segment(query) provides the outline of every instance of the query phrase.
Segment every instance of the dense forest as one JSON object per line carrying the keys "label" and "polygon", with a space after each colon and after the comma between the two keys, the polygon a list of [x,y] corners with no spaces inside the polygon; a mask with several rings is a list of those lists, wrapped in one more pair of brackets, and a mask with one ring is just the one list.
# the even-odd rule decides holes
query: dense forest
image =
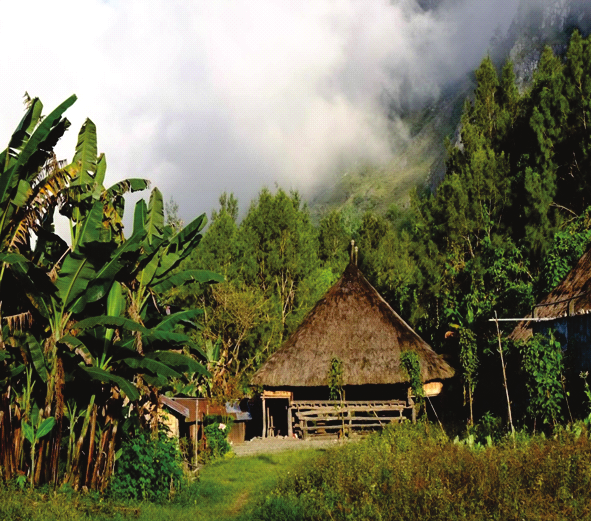
{"label": "dense forest", "polygon": [[[588,206],[591,202],[589,121],[591,117],[591,42],[574,31],[565,56],[556,56],[550,47],[545,49],[530,85],[518,90],[511,61],[497,71],[490,57],[485,58],[475,73],[477,87],[472,97],[466,101],[461,119],[461,138],[458,143],[447,142],[446,176],[434,192],[427,187],[418,187],[412,192],[410,209],[401,209],[393,204],[385,215],[351,209],[330,211],[315,224],[297,193],[263,190],[251,204],[244,219],[238,223],[238,203],[232,194],[224,194],[200,245],[185,262],[187,268],[201,267],[223,274],[227,282],[196,292],[183,288],[168,295],[171,304],[180,308],[204,308],[204,326],[194,339],[207,347],[208,367],[214,376],[213,382],[194,383],[199,392],[230,396],[248,392],[248,377],[296,327],[317,300],[339,277],[348,261],[348,249],[351,238],[359,245],[360,267],[379,292],[437,351],[444,354],[460,372],[463,390],[479,415],[489,410],[502,415],[504,399],[494,324],[488,321],[495,316],[513,318],[526,316],[536,301],[556,286],[586,249],[591,236]],[[507,368],[516,388],[515,404],[519,417],[555,422],[563,414],[565,387],[551,390],[552,399],[534,406],[527,393],[536,368],[528,365],[524,347],[508,345]],[[568,369],[560,359],[553,366],[559,378]],[[548,344],[542,347],[554,361],[555,346]],[[505,323],[504,335],[509,333],[516,323]],[[474,415],[468,406],[463,414],[469,418]]]}

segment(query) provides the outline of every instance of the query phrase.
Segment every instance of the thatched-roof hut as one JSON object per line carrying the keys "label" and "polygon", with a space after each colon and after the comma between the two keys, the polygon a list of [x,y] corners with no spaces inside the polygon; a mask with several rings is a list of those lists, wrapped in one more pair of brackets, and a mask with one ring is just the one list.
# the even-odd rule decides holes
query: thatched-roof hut
{"label": "thatched-roof hut", "polygon": [[452,377],[454,370],[399,316],[366,279],[353,261],[348,266],[340,279],[313,308],[299,327],[276,353],[272,355],[253,377],[252,383],[276,392],[291,393],[292,399],[323,400],[328,399],[327,375],[331,360],[336,357],[342,362],[343,382],[348,400],[370,399],[375,400],[390,400],[401,395],[405,396],[408,386],[408,375],[401,365],[400,356],[404,350],[414,350],[418,355],[424,382],[440,381]]}
{"label": "thatched-roof hut", "polygon": [[580,370],[591,370],[591,324],[591,247],[586,252],[558,286],[535,306],[532,313],[514,329],[509,338],[516,341],[526,341],[535,333],[539,332],[543,333],[552,330],[556,333],[563,346],[570,350],[572,363]]}
{"label": "thatched-roof hut", "polygon": [[454,374],[453,370],[390,306],[366,279],[356,265],[351,262],[346,269],[342,277],[315,306],[300,326],[275,354],[271,356],[253,377],[253,384],[271,387],[306,387],[327,385],[327,371],[332,358],[337,356],[342,362],[344,371],[343,380],[344,385],[392,384],[407,382],[409,377],[400,365],[400,355],[403,350],[413,349],[419,356],[424,382],[449,378]]}

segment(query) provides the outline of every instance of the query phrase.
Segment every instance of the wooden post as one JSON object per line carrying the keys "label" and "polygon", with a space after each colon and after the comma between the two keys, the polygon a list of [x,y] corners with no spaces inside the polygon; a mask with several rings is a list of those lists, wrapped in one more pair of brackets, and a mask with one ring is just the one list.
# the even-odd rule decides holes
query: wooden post
{"label": "wooden post", "polygon": [[287,421],[288,433],[287,433],[289,438],[293,438],[292,414],[292,410],[290,405],[288,403],[287,414]]}
{"label": "wooden post", "polygon": [[505,392],[506,390],[506,395],[508,410],[509,420],[511,428],[512,434],[513,439],[515,444],[515,431],[514,426],[512,420],[512,413],[508,389],[507,380],[504,361],[501,340],[501,336],[499,327],[498,322],[497,312],[495,310],[495,321],[497,332],[499,351],[501,359],[503,373]]}
{"label": "wooden post", "polygon": [[409,387],[407,393],[408,404],[411,408],[412,418],[412,424],[416,423],[416,418],[417,414],[415,405],[414,401],[412,397],[412,388]]}
{"label": "wooden post", "polygon": [[193,446],[194,452],[194,468],[196,469],[198,465],[198,428],[197,430],[198,422],[197,418],[195,424],[190,425],[189,430],[189,438],[193,441],[194,447]]}
{"label": "wooden post", "polygon": [[265,439],[266,437],[266,428],[267,430],[266,421],[266,405],[264,396],[263,394],[262,401],[262,411],[263,409],[262,416],[262,438]]}

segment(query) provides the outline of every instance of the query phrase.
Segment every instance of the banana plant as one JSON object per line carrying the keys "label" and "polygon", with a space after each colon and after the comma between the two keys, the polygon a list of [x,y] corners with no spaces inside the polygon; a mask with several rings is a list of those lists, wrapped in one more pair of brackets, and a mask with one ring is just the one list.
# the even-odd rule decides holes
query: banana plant
{"label": "banana plant", "polygon": [[[139,323],[144,323],[147,319],[148,307],[151,302],[157,305],[156,294],[165,292],[173,287],[195,282],[201,284],[224,281],[222,276],[206,270],[187,270],[179,272],[174,270],[182,262],[199,243],[201,239],[201,232],[206,222],[205,214],[198,217],[176,234],[171,226],[164,226],[164,207],[162,193],[156,187],[151,193],[148,206],[142,199],[135,206],[133,236],[141,238],[141,251],[126,283],[130,301],[130,317]],[[136,348],[142,353],[142,340],[140,335],[136,335]]]}
{"label": "banana plant", "polygon": [[30,442],[31,472],[31,489],[34,485],[35,467],[35,454],[38,441],[52,430],[55,424],[55,418],[50,417],[45,419],[36,427],[25,421],[22,424],[25,437]]}
{"label": "banana plant", "polygon": [[[180,324],[192,326],[202,311],[192,310],[166,315],[158,308],[159,294],[174,286],[191,282],[206,283],[224,280],[217,274],[198,270],[179,272],[175,269],[199,242],[206,217],[200,216],[178,233],[164,223],[162,193],[153,189],[148,205],[142,200],[136,205],[133,232],[127,240],[123,234],[124,194],[148,187],[144,179],[128,179],[105,189],[106,156],[97,154],[96,126],[88,119],[80,131],[73,160],[67,165],[55,161],[50,150],[70,124],[61,115],[76,99],[72,96],[46,118],[41,117],[42,104],[34,99],[0,159],[0,285],[5,274],[4,287],[10,289],[12,310],[31,317],[32,325],[18,332],[0,324],[0,374],[6,399],[0,405],[13,407],[0,417],[2,433],[18,429],[17,438],[22,440],[19,420],[26,437],[39,447],[31,476],[32,484],[42,479],[57,481],[64,418],[70,420],[66,478],[76,485],[104,487],[108,479],[108,472],[99,478],[99,460],[111,467],[111,455],[93,462],[94,453],[115,442],[123,397],[128,398],[128,410],[141,394],[140,381],[157,388],[188,374],[210,375],[200,362],[170,349],[190,348],[202,358],[206,357],[187,335],[176,330]],[[70,221],[70,245],[53,233],[53,213],[57,207]],[[43,417],[53,420],[34,429],[28,411],[33,401]],[[21,409],[10,390],[23,388],[25,376],[30,390]],[[5,468],[13,473],[20,464],[7,456]],[[76,410],[85,411],[83,426],[78,426]],[[31,230],[38,237],[33,249],[28,241]],[[95,432],[102,432],[99,445],[94,445]],[[75,408],[70,401],[79,398]]]}

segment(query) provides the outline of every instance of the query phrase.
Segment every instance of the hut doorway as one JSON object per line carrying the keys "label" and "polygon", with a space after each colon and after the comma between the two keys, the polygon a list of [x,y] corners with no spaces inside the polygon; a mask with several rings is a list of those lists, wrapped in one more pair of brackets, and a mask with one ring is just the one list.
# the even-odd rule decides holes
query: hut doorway
{"label": "hut doorway", "polygon": [[292,392],[272,391],[265,391],[262,396],[263,418],[263,438],[281,436],[292,436],[291,408]]}

